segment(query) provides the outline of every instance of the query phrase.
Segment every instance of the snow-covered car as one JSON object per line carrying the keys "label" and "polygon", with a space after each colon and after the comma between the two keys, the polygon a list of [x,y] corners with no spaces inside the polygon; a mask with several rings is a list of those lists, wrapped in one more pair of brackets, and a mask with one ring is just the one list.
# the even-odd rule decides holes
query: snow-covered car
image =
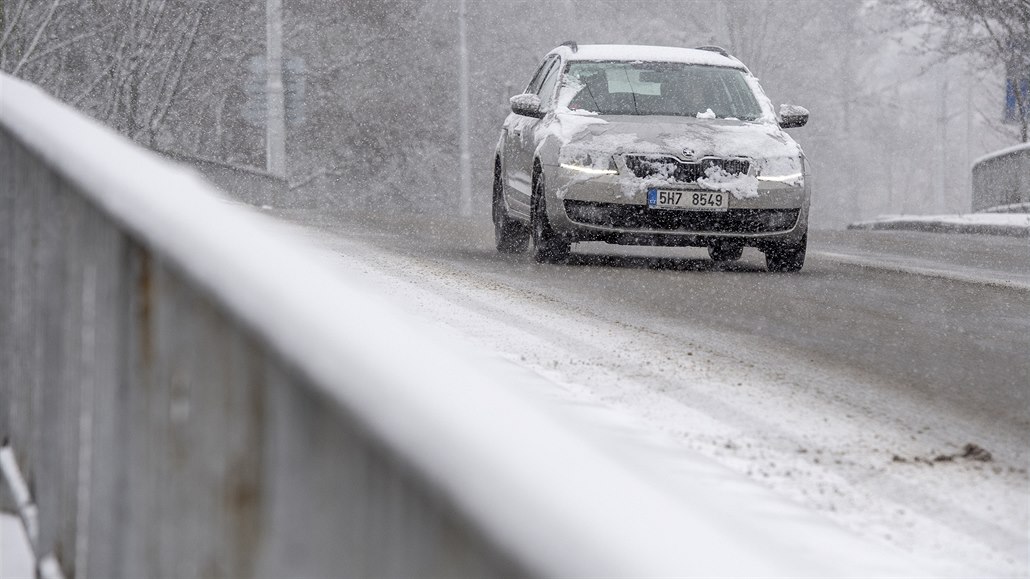
{"label": "snow-covered car", "polygon": [[537,262],[564,262],[574,242],[599,241],[618,244],[707,247],[714,261],[739,260],[746,245],[763,251],[770,271],[798,271],[803,266],[807,240],[810,182],[803,149],[782,129],[806,125],[809,112],[802,107],[783,105],[777,113],[747,66],[717,46],[694,49],[621,45],[578,45],[569,42],[549,52],[523,94],[510,98],[512,111],[504,123],[496,149],[493,191],[493,216],[497,249],[504,253],[524,252],[532,241]]}

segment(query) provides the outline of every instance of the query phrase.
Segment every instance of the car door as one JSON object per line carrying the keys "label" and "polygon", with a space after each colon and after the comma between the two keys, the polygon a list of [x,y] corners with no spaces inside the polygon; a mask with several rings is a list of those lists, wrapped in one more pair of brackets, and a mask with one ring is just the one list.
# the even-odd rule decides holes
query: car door
{"label": "car door", "polygon": [[[528,217],[528,211],[524,203],[525,192],[516,194],[520,187],[517,183],[521,183],[525,180],[519,178],[519,150],[522,145],[522,133],[526,117],[513,113],[508,116],[502,130],[503,147],[502,154],[502,172],[508,199],[508,206],[515,213]],[[551,59],[547,58],[537,69],[523,94],[536,92],[539,88],[547,71],[551,65]],[[524,200],[520,202],[516,201],[516,197]]]}
{"label": "car door", "polygon": [[[509,206],[515,212],[528,217],[531,195],[533,162],[536,145],[535,135],[537,126],[543,121],[537,118],[515,115],[509,128],[508,143],[506,147],[506,176],[509,188]],[[544,99],[542,90],[549,85],[553,90],[555,76],[558,74],[559,58],[553,54],[543,64],[525,92],[540,95],[546,109],[550,106],[549,99]]]}

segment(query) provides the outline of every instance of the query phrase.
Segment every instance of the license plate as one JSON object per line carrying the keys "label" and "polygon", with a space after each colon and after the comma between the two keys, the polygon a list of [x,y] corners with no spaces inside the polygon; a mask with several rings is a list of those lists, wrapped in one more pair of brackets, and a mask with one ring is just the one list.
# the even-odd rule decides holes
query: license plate
{"label": "license plate", "polygon": [[700,211],[727,211],[729,207],[729,193],[720,192],[677,190],[648,189],[648,204],[649,208],[678,209]]}

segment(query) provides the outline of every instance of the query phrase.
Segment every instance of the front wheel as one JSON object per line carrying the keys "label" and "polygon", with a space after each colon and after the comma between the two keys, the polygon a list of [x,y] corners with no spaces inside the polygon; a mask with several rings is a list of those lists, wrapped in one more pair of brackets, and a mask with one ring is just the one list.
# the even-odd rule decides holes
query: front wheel
{"label": "front wheel", "polygon": [[534,175],[533,188],[533,196],[531,202],[531,223],[534,248],[534,259],[540,263],[562,263],[568,260],[571,249],[571,243],[554,231],[547,218],[544,181],[544,176],[542,172],[538,172]]}
{"label": "front wheel", "polygon": [[790,273],[800,271],[804,264],[807,246],[807,234],[798,242],[787,244],[770,248],[765,251],[767,269],[771,272],[786,272]]}
{"label": "front wheel", "polygon": [[493,185],[493,195],[492,214],[494,226],[496,248],[498,252],[506,254],[522,253],[528,249],[530,238],[530,232],[525,225],[509,217],[506,210],[503,197],[503,187],[500,164],[498,160],[495,164],[495,169]]}

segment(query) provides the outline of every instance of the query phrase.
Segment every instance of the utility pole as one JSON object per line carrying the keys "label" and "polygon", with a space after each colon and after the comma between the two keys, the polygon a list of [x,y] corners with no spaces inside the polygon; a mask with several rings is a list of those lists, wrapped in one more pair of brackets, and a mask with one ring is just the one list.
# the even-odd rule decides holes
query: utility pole
{"label": "utility pole", "polygon": [[471,216],[472,208],[472,194],[469,134],[470,127],[469,94],[469,60],[467,42],[466,0],[459,0],[458,22],[459,42],[459,75],[460,143],[460,160],[459,164],[460,178],[460,190],[459,209],[461,216],[466,217]]}
{"label": "utility pole", "polygon": [[[970,167],[973,160],[972,151],[974,107],[973,105],[974,93],[973,91],[974,83],[972,79],[976,78],[976,72],[968,62],[966,64],[968,71],[964,77],[966,84],[966,107],[965,118],[966,122],[965,133],[965,159],[964,166]],[[972,207],[972,170],[966,170],[964,180],[965,186],[964,190],[968,195],[967,207]]]}
{"label": "utility pole", "polygon": [[266,11],[267,34],[266,39],[266,97],[267,107],[266,130],[266,170],[273,175],[286,178],[286,153],[285,149],[286,133],[284,88],[282,78],[282,0],[267,0]]}
{"label": "utility pole", "polygon": [[[886,203],[887,213],[896,213],[895,202],[895,190],[896,186],[895,179],[895,167],[898,157],[897,153],[899,146],[899,128],[895,122],[887,132],[885,168],[887,181],[887,198]],[[890,101],[892,110],[897,111],[901,101],[899,87],[896,83],[892,88]]]}
{"label": "utility pole", "polygon": [[949,162],[949,146],[948,125],[949,121],[948,98],[950,90],[949,83],[949,71],[945,62],[941,67],[941,76],[939,106],[938,131],[939,152],[940,158],[940,167],[938,173],[938,186],[935,191],[932,211],[940,213],[945,210],[946,200],[946,191],[950,184],[949,177],[951,173]]}
{"label": "utility pole", "polygon": [[852,104],[856,94],[853,46],[856,36],[854,29],[854,22],[857,18],[857,9],[849,4],[846,9],[848,13],[842,14],[840,37],[842,51],[839,70],[841,115],[845,156],[844,170],[845,176],[845,185],[842,191],[837,191],[840,213],[846,221],[860,219],[864,213],[864,207],[854,185],[856,172],[855,149],[853,145],[856,137],[853,133]]}

